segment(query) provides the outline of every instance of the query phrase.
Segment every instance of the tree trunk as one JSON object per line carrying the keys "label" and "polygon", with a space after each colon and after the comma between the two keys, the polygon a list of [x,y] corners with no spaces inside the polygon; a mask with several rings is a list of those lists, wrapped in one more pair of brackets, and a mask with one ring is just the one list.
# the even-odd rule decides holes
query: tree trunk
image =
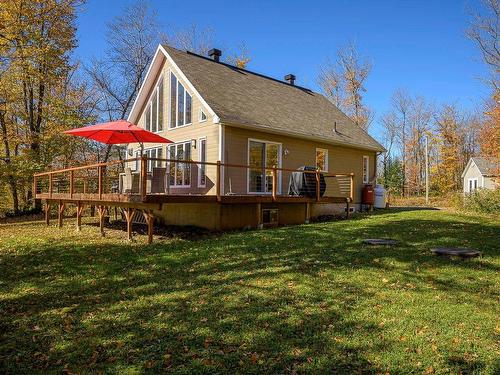
{"label": "tree trunk", "polygon": [[[4,162],[9,166],[12,164],[10,152],[10,146],[7,131],[7,126],[5,120],[5,111],[0,114],[0,125],[2,133],[2,139],[4,144],[5,152],[5,157]],[[14,214],[19,214],[19,201],[18,196],[17,185],[15,177],[12,173],[9,173],[7,177],[8,177],[8,184],[11,191],[13,206]]]}

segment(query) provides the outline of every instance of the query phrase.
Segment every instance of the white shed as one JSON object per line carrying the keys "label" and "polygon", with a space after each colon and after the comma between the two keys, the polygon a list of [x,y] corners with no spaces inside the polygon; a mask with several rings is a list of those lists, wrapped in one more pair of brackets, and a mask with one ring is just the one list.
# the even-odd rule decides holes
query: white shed
{"label": "white shed", "polygon": [[473,157],[468,162],[462,174],[463,184],[463,189],[464,193],[470,193],[477,189],[482,188],[492,190],[496,189],[500,187],[500,167],[499,160],[494,160],[482,157]]}

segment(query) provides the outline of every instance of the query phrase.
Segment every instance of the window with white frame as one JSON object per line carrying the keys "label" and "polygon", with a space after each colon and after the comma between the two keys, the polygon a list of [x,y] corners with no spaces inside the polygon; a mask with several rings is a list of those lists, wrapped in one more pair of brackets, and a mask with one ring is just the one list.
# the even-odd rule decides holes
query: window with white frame
{"label": "window with white frame", "polygon": [[163,131],[163,96],[163,78],[160,78],[159,82],[154,90],[143,114],[144,118],[144,128],[149,131],[154,132],[159,132]]}
{"label": "window with white frame", "polygon": [[316,168],[320,170],[322,172],[328,172],[328,151],[327,149],[317,148],[316,151]]}
{"label": "window with white frame", "polygon": [[207,120],[207,117],[204,111],[200,107],[199,114],[199,122],[203,122]]}
{"label": "window with white frame", "polygon": [[170,80],[170,128],[174,128],[186,125],[191,124],[192,120],[192,98],[191,96],[173,73],[171,71]]}
{"label": "window with white frame", "polygon": [[147,164],[147,168],[148,172],[152,172],[152,169],[158,167],[163,167],[163,162],[160,160],[148,160],[151,159],[161,159],[163,155],[163,150],[162,146],[157,148],[152,148],[144,150],[144,152],[146,155],[148,159]]}
{"label": "window with white frame", "polygon": [[474,192],[478,187],[478,179],[476,178],[470,178],[468,179],[469,187],[469,192]]}
{"label": "window with white frame", "polygon": [[[178,161],[173,162],[171,161],[168,166],[169,174],[169,182],[170,186],[177,187],[189,187],[191,184],[191,164],[187,163],[178,162]],[[180,143],[172,144],[168,146],[168,154],[170,160],[191,160],[191,141],[187,141]]]}
{"label": "window with white frame", "polygon": [[[163,147],[156,147],[154,148],[149,148],[144,150],[144,153],[148,159],[147,164],[147,171],[152,173],[152,169],[156,167],[163,167],[163,161],[159,160],[148,160],[151,159],[161,159],[163,156]],[[134,170],[139,172],[140,168],[140,162],[139,158],[141,157],[141,149],[135,151],[135,166]]]}
{"label": "window with white frame", "polygon": [[363,156],[363,183],[367,184],[368,182],[369,184],[369,157],[367,156]]}
{"label": "window with white frame", "polygon": [[[198,160],[203,163],[207,162],[207,143],[205,138],[200,138],[198,142],[199,155],[199,159]],[[198,180],[198,187],[206,187],[206,164],[201,164],[199,165]]]}

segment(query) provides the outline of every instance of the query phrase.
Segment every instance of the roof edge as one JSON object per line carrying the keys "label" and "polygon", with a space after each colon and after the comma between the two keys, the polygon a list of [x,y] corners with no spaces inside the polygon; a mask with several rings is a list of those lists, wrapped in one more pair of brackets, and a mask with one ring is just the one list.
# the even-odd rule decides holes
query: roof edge
{"label": "roof edge", "polygon": [[382,146],[378,147],[372,147],[355,143],[330,140],[326,140],[323,138],[298,132],[287,132],[283,131],[270,127],[260,126],[262,125],[243,124],[225,121],[221,120],[220,125],[228,126],[237,128],[255,130],[265,132],[273,134],[289,136],[294,138],[305,139],[319,142],[329,144],[347,147],[351,148],[360,149],[376,152],[384,152],[388,151]]}

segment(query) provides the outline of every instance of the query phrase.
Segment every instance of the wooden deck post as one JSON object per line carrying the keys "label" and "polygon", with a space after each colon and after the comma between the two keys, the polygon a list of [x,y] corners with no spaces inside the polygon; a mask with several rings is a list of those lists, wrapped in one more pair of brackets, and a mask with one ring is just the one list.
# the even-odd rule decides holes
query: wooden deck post
{"label": "wooden deck post", "polygon": [[76,212],[76,219],[77,217],[76,227],[77,231],[81,231],[81,217],[84,206],[82,206],[84,205],[80,202],[77,203]]}
{"label": "wooden deck post", "polygon": [[104,227],[104,220],[106,209],[106,207],[102,205],[99,205],[98,208],[99,223],[101,236],[103,237],[105,236]]}
{"label": "wooden deck post", "polygon": [[272,200],[275,201],[276,201],[277,197],[277,171],[276,166],[273,166],[272,171]]}
{"label": "wooden deck post", "polygon": [[132,219],[135,212],[135,209],[128,207],[123,211],[127,224],[127,240],[132,241]]}
{"label": "wooden deck post", "polygon": [[256,206],[256,213],[257,225],[257,229],[262,229],[263,227],[262,220],[262,216],[261,203],[257,203]]}
{"label": "wooden deck post", "polygon": [[350,199],[352,203],[354,200],[354,175],[352,172],[350,175]]}
{"label": "wooden deck post", "polygon": [[147,224],[148,230],[148,244],[151,244],[153,240],[153,228],[154,218],[152,210],[144,210],[143,213],[145,219]]}
{"label": "wooden deck post", "polygon": [[85,178],[83,181],[83,194],[86,194],[87,192],[87,182]]}
{"label": "wooden deck post", "polygon": [[45,207],[45,221],[47,226],[49,226],[50,220],[50,210],[51,204],[48,202],[46,202]]}
{"label": "wooden deck post", "polygon": [[216,170],[216,190],[217,202],[221,202],[221,162],[219,161],[217,161]]}
{"label": "wooden deck post", "polygon": [[316,201],[319,202],[321,197],[320,196],[320,173],[319,169],[317,169],[315,174],[316,178]]}
{"label": "wooden deck post", "polygon": [[346,202],[346,219],[349,219],[349,214],[350,206],[349,202],[350,204],[350,199],[347,199]]}
{"label": "wooden deck post", "polygon": [[306,224],[310,223],[310,203],[308,202],[307,201],[306,206],[305,222]]}
{"label": "wooden deck post", "polygon": [[64,203],[60,201],[59,203],[58,212],[58,224],[59,228],[62,228],[63,226],[63,215],[65,207],[65,203]]}
{"label": "wooden deck post", "polygon": [[69,189],[70,199],[74,198],[73,197],[74,185],[74,171],[72,170],[71,169],[70,174]]}
{"label": "wooden deck post", "polygon": [[141,197],[143,202],[146,201],[147,193],[147,159],[146,155],[141,155]]}
{"label": "wooden deck post", "polygon": [[49,175],[49,197],[52,198],[53,190],[53,175],[51,172]]}
{"label": "wooden deck post", "polygon": [[99,166],[98,169],[98,188],[99,200],[103,199],[102,198],[103,190],[103,173],[102,166]]}
{"label": "wooden deck post", "polygon": [[117,221],[118,219],[118,210],[117,206],[114,206],[114,220]]}

